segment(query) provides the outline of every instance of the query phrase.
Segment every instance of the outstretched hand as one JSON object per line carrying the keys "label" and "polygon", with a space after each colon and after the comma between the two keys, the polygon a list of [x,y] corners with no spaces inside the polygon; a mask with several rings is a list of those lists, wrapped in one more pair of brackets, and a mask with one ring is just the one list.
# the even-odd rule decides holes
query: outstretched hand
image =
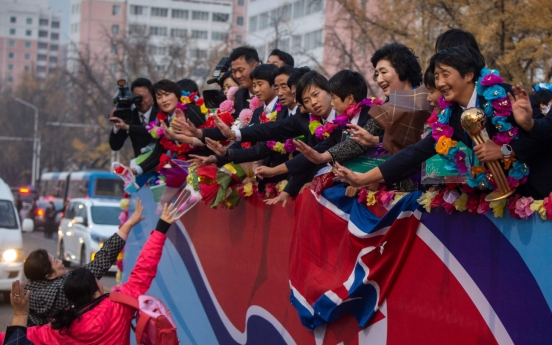
{"label": "outstretched hand", "polygon": [[146,218],[142,216],[143,210],[142,201],[138,197],[136,200],[136,207],[134,212],[131,217],[130,216],[126,223],[132,227],[139,223],[141,221],[145,219]]}
{"label": "outstretched hand", "polygon": [[215,123],[223,135],[227,138],[231,138],[232,136],[232,132],[231,130],[226,123],[223,122],[217,114],[213,114]]}
{"label": "outstretched hand", "polygon": [[379,144],[379,137],[375,136],[371,134],[365,129],[357,125],[353,124],[347,124],[348,129],[347,132],[351,134],[350,139],[354,141],[358,142],[366,146],[374,146]]}
{"label": "outstretched hand", "polygon": [[29,307],[30,289],[25,293],[25,283],[18,280],[12,281],[12,286],[10,298],[10,301],[14,314],[12,321],[12,326],[27,326],[27,321],[29,313]]}
{"label": "outstretched hand", "polygon": [[513,96],[511,93],[508,93],[508,97],[511,103],[512,107],[512,112],[517,124],[525,130],[530,131],[534,124],[533,116],[533,112],[529,96],[527,92],[519,85],[517,85],[512,87]]}
{"label": "outstretched hand", "polygon": [[277,197],[270,199],[263,200],[266,205],[275,205],[279,203],[280,202],[282,202],[282,207],[285,207],[288,201],[289,197],[289,193],[282,191]]}
{"label": "outstretched hand", "polygon": [[190,154],[189,157],[188,162],[189,162],[193,165],[199,166],[203,166],[215,164],[217,163],[216,157],[212,156],[202,156]]}
{"label": "outstretched hand", "polygon": [[225,156],[225,155],[227,151],[225,147],[218,142],[209,138],[205,138],[205,142],[207,143],[207,147],[218,155],[221,156]]}
{"label": "outstretched hand", "polygon": [[272,168],[265,166],[260,166],[256,168],[254,173],[257,178],[261,179],[265,178],[269,178],[275,176],[274,168]]}
{"label": "outstretched hand", "polygon": [[194,124],[190,120],[183,117],[176,117],[176,118],[171,125],[175,133],[179,134],[183,134],[187,136],[192,137],[201,138],[203,134],[201,130],[196,128]]}
{"label": "outstretched hand", "polygon": [[302,141],[298,140],[293,141],[295,145],[297,150],[307,158],[311,162],[316,164],[320,164],[325,162],[323,155],[318,152],[312,148]]}
{"label": "outstretched hand", "polygon": [[170,224],[172,224],[178,220],[179,218],[173,216],[177,213],[178,209],[175,205],[174,203],[173,203],[168,206],[167,207],[167,203],[164,203],[162,213],[160,219]]}
{"label": "outstretched hand", "polygon": [[357,187],[359,187],[363,185],[360,180],[361,180],[360,176],[356,173],[346,168],[340,164],[336,162],[335,164],[334,173],[341,181],[348,183],[352,186]]}

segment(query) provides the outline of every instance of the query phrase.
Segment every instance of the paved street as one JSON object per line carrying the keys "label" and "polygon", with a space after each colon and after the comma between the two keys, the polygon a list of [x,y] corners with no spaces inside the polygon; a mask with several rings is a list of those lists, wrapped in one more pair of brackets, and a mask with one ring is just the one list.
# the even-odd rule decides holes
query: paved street
{"label": "paved street", "polygon": [[[37,232],[25,233],[23,235],[23,249],[26,256],[35,249],[42,248],[55,255],[57,243],[57,234],[54,235],[54,239],[45,239],[42,231],[35,231]],[[9,301],[4,301],[0,294],[0,332],[4,332],[7,325],[11,322],[12,314],[11,305],[10,307]],[[108,275],[103,277],[101,281],[105,287],[110,288],[115,285],[115,275],[109,272]]]}

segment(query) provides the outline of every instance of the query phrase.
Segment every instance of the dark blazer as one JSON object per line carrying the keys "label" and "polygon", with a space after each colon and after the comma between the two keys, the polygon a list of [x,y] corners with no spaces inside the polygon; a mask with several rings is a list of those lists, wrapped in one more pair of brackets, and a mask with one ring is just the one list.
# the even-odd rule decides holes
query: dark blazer
{"label": "dark blazer", "polygon": [[[135,157],[139,156],[141,153],[141,149],[151,143],[155,142],[155,139],[153,139],[146,129],[144,124],[142,124],[139,115],[138,110],[134,109],[132,112],[132,117],[133,121],[131,125],[129,125],[129,132],[119,129],[117,133],[113,133],[113,130],[110,130],[109,142],[111,150],[116,151],[120,150],[123,146],[126,139],[130,136],[131,141]],[[158,106],[154,104],[147,123],[154,121],[159,110]]]}
{"label": "dark blazer", "polygon": [[538,141],[546,144],[550,144],[552,140],[552,109],[546,116],[538,117],[534,119],[534,126],[529,135],[534,139]]}
{"label": "dark blazer", "polygon": [[237,118],[242,110],[249,107],[249,101],[247,100],[250,100],[249,90],[241,88],[236,92],[234,102],[234,109],[235,111],[233,115],[234,118]]}
{"label": "dark blazer", "polygon": [[[530,166],[530,172],[527,183],[518,187],[517,193],[527,196],[531,196],[537,199],[542,199],[552,191],[552,151],[537,142],[531,135],[519,128],[519,138],[510,142],[516,158]],[[423,140],[400,151],[378,166],[386,183],[395,183],[407,177],[414,167],[419,167],[425,161],[436,154],[435,149],[435,141],[432,136],[428,135]],[[449,124],[454,129],[453,140],[460,141],[472,148],[472,141],[465,133],[460,122],[460,117],[463,111],[457,104],[453,109]],[[487,120],[486,128],[491,139],[498,131],[491,122]],[[533,111],[534,116],[538,118],[543,117],[537,104],[532,101]],[[514,116],[509,116],[507,120],[517,127]],[[511,92],[511,85],[501,84],[507,92]],[[480,97],[480,104],[487,102]]]}

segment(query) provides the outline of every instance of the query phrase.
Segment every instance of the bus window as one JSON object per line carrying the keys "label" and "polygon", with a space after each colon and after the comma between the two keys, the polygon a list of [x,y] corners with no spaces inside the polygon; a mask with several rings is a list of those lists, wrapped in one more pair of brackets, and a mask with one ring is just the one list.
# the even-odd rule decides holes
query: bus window
{"label": "bus window", "polygon": [[95,186],[94,197],[122,197],[124,190],[124,183],[122,179],[116,178],[117,179],[111,178],[97,178]]}
{"label": "bus window", "polygon": [[67,197],[70,199],[77,198],[86,198],[88,195],[88,185],[89,181],[86,179],[82,179],[84,180],[70,180],[69,184],[68,193]]}

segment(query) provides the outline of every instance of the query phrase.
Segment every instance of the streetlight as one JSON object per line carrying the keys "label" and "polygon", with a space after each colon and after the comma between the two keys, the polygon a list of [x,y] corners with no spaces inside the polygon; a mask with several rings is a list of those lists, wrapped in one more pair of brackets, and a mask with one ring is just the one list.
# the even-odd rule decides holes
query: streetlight
{"label": "streetlight", "polygon": [[37,166],[37,161],[38,139],[37,135],[38,125],[38,108],[34,105],[23,100],[17,97],[14,97],[15,100],[20,103],[33,109],[35,113],[34,132],[33,148],[32,169],[32,185],[34,186],[36,182]]}

